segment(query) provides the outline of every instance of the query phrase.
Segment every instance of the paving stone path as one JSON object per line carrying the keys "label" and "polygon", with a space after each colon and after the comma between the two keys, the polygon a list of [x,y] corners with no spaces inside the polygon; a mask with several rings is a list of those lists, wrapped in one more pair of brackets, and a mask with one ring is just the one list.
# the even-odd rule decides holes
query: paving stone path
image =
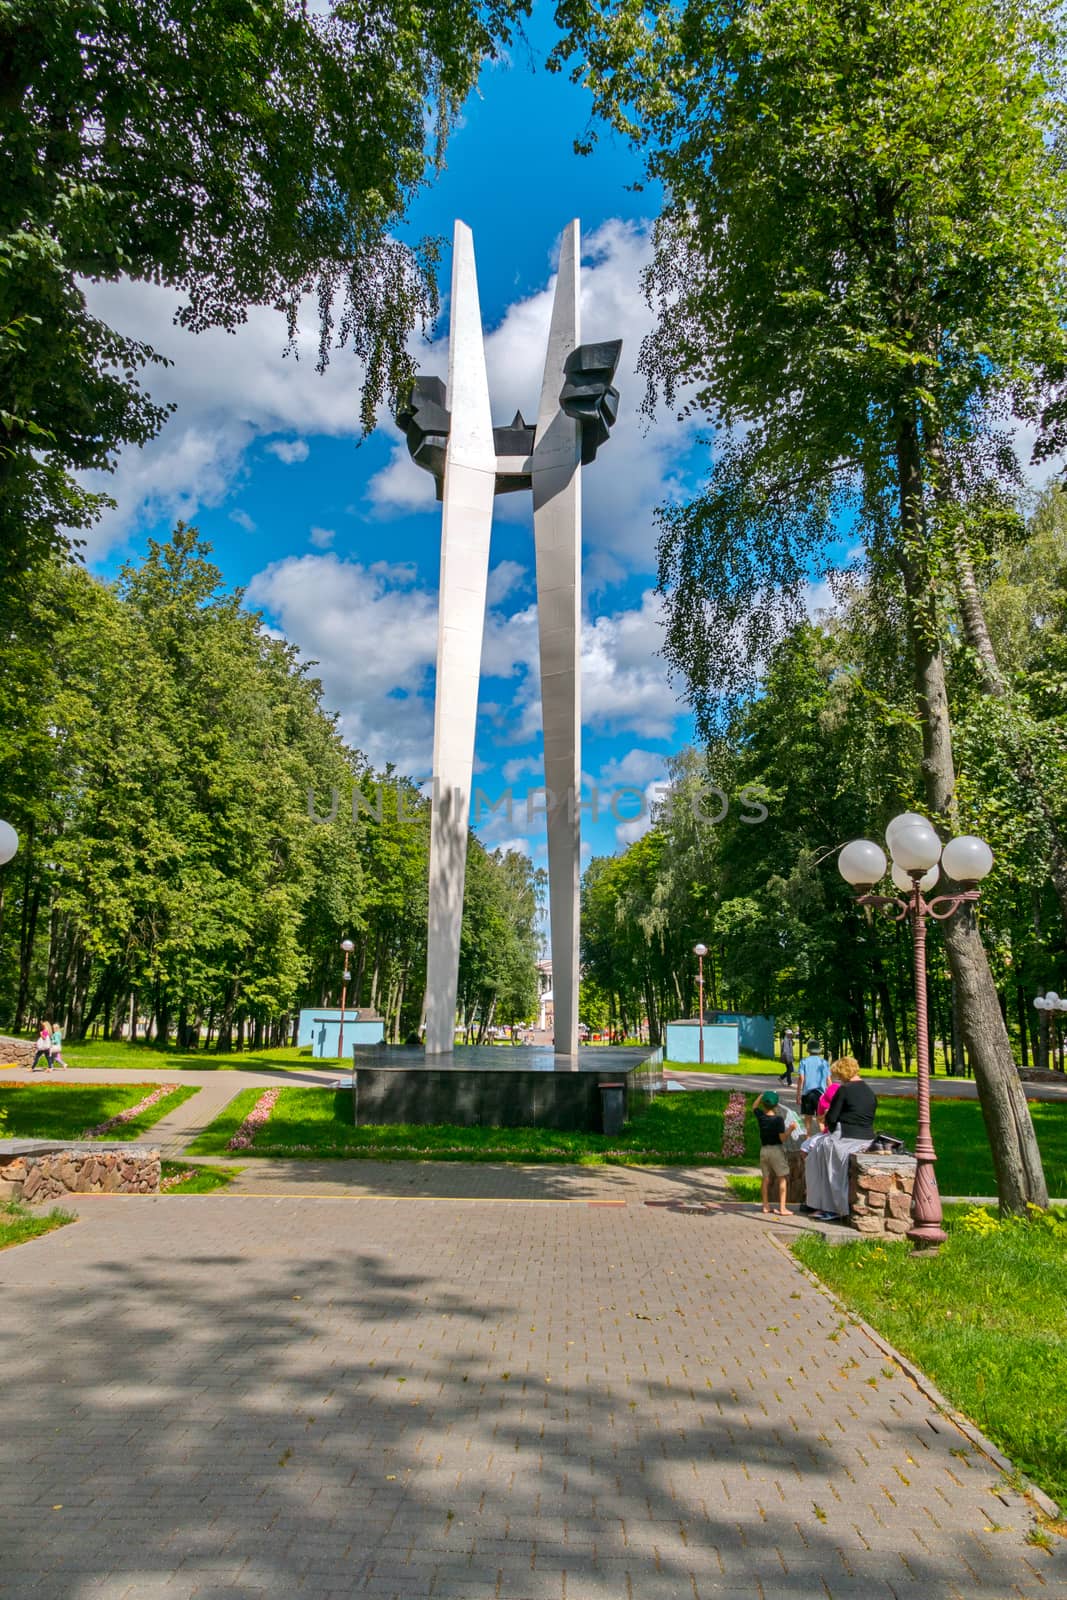
{"label": "paving stone path", "polygon": [[726,1210],[689,1212],[651,1201],[709,1194],[675,1175],[396,1166],[364,1172],[346,1195],[262,1163],[256,1181],[280,1192],[81,1201],[79,1223],[0,1256],[4,1336],[0,1417],[5,1457],[0,1573],[5,1594],[63,1600],[203,1600],[219,1597],[448,1597],[490,1600],[1065,1600],[1067,1557],[1028,1545],[1029,1507],[998,1484],[995,1469],[780,1250],[776,1225]]}

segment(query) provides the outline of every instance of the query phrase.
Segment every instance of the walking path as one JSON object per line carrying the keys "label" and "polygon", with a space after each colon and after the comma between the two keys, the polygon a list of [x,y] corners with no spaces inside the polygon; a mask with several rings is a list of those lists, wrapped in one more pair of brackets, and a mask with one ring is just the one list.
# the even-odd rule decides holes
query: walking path
{"label": "walking path", "polygon": [[[6,1341],[0,1427],[6,1441],[4,1581],[11,1593],[40,1600],[346,1599],[437,1600],[1065,1600],[1067,1547],[1057,1538],[1050,1552],[1026,1542],[1032,1511],[924,1392],[781,1251],[779,1226],[750,1215],[649,1202],[722,1197],[717,1173],[359,1165],[360,1194],[315,1193],[309,1164],[300,1162],[304,1196],[84,1197],[78,1224],[0,1255]],[[255,1182],[285,1184],[284,1163],[259,1162]]]}

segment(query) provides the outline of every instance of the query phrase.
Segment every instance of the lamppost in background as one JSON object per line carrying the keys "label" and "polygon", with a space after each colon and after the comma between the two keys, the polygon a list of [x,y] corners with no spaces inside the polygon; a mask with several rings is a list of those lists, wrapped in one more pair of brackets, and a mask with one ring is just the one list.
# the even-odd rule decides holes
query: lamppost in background
{"label": "lamppost in background", "polygon": [[[842,876],[857,892],[858,905],[885,909],[897,922],[907,918],[912,929],[916,1004],[917,1107],[916,1168],[912,1206],[912,1225],[908,1235],[916,1247],[934,1253],[947,1236],[942,1227],[942,1211],[934,1167],[936,1156],[930,1128],[930,1075],[926,967],[926,918],[942,921],[979,899],[978,883],[987,876],[993,864],[993,853],[984,841],[974,836],[960,836],[943,845],[929,821],[915,813],[905,813],[892,820],[885,833],[892,861],[892,881],[899,895],[885,895],[869,892],[884,878],[888,864],[881,846],[869,840],[854,840],[842,849],[837,862]],[[937,884],[942,866],[948,877],[961,885],[960,891],[925,899],[925,895]]]}
{"label": "lamppost in background", "polygon": [[[1067,1012],[1067,998],[1061,998],[1056,991],[1046,991],[1044,995],[1038,995],[1033,1002],[1035,1009],[1042,1013],[1062,1013]],[[1063,1046],[1062,1035],[1054,1028],[1051,1039],[1053,1059],[1059,1058],[1059,1070],[1063,1070]]]}
{"label": "lamppost in background", "polygon": [[13,858],[17,851],[19,842],[15,829],[6,821],[0,820],[0,865],[6,864]]}
{"label": "lamppost in background", "polygon": [[707,947],[702,943],[698,943],[693,947],[698,959],[699,1032],[699,1064],[704,1065],[704,988],[703,959],[707,952]]}
{"label": "lamppost in background", "polygon": [[338,1047],[338,1057],[343,1061],[343,1036],[347,990],[347,985],[351,978],[351,972],[349,968],[349,958],[355,947],[353,941],[349,939],[343,939],[340,945],[343,955],[342,989],[341,993]]}

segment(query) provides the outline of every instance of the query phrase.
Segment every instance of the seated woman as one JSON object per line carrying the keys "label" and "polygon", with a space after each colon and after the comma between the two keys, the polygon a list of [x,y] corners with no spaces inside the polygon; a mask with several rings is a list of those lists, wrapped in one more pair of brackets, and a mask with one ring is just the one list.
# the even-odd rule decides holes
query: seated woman
{"label": "seated woman", "polygon": [[849,1210],[849,1159],[852,1154],[867,1149],[873,1139],[877,1098],[870,1086],[861,1080],[858,1062],[853,1057],[843,1057],[833,1063],[830,1074],[841,1086],[828,1107],[825,1119],[826,1136],[813,1141],[807,1155],[805,1174],[807,1207],[823,1220],[847,1218]]}

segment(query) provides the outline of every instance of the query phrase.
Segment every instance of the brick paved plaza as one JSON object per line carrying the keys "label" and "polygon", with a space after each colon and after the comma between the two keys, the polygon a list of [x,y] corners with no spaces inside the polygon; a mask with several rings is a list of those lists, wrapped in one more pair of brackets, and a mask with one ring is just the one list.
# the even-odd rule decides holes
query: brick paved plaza
{"label": "brick paved plaza", "polygon": [[1067,1596],[1065,1557],[1025,1543],[1031,1512],[973,1447],[859,1329],[849,1325],[772,1240],[775,1225],[738,1212],[690,1215],[644,1201],[692,1192],[697,1175],[395,1167],[365,1171],[357,1188],[335,1175],[314,1194],[264,1163],[227,1196],[84,1200],[79,1224],[0,1256],[5,1332],[2,1425],[6,1459],[0,1587],[5,1594],[73,1600],[254,1596],[578,1600],[794,1600],[922,1600]]}

